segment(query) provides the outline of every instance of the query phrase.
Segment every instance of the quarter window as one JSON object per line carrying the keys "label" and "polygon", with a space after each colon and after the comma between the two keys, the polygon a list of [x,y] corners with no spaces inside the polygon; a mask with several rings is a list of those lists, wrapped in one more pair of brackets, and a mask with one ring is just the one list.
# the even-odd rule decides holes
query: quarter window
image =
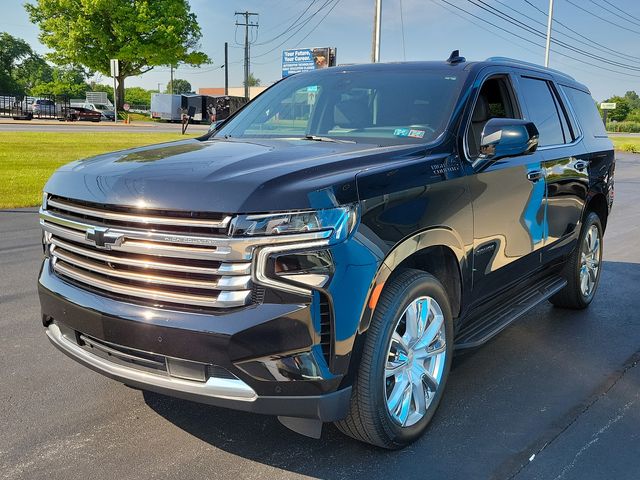
{"label": "quarter window", "polygon": [[580,121],[582,128],[595,137],[607,137],[603,122],[597,109],[595,102],[589,93],[583,91],[578,89],[566,86],[561,87],[571,102],[575,112]]}

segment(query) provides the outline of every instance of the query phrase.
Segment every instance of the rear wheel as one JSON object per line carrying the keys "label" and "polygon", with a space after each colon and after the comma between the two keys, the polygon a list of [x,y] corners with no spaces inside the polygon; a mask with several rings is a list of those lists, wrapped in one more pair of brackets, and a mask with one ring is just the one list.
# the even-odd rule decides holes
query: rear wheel
{"label": "rear wheel", "polygon": [[417,439],[427,427],[442,397],[452,360],[453,332],[452,317],[448,298],[444,289],[438,280],[430,274],[416,270],[405,270],[387,284],[381,296],[368,332],[352,394],[348,416],[335,424],[342,432],[356,439],[382,447],[392,449],[402,448]]}
{"label": "rear wheel", "polygon": [[578,309],[585,309],[592,301],[598,286],[600,277],[603,242],[603,233],[600,219],[596,213],[590,211],[585,219],[577,246],[565,266],[563,274],[569,284],[549,299],[551,303],[559,307]]}

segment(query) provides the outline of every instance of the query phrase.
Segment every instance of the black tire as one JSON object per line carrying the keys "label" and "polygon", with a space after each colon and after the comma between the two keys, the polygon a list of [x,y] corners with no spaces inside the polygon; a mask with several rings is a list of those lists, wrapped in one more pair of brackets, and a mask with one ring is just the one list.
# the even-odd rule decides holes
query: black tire
{"label": "black tire", "polygon": [[[417,439],[423,434],[434,414],[441,400],[451,365],[453,354],[453,324],[450,303],[444,287],[434,276],[419,270],[406,269],[395,276],[386,284],[378,302],[371,324],[367,332],[361,360],[353,387],[349,412],[346,418],[336,423],[337,428],[345,434],[363,442],[389,449],[403,448]],[[403,427],[393,421],[387,407],[386,390],[384,382],[386,358],[392,335],[403,313],[409,304],[420,296],[430,296],[440,305],[444,318],[446,347],[445,364],[441,379],[435,394],[423,417],[414,425]]]}
{"label": "black tire", "polygon": [[[548,300],[556,307],[574,309],[582,309],[587,308],[593,299],[598,287],[602,266],[603,231],[601,221],[598,215],[594,212],[588,212],[582,226],[580,236],[576,247],[564,266],[562,274],[567,281],[567,285]],[[581,287],[581,279],[582,255],[585,238],[592,226],[596,227],[598,233],[599,247],[599,266],[597,271],[594,285],[587,295],[583,294]]]}

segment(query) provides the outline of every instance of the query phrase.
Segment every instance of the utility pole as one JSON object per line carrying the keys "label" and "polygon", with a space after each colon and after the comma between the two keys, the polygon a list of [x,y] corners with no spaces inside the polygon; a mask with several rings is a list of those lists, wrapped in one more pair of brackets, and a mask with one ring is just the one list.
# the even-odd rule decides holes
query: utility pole
{"label": "utility pole", "polygon": [[159,81],[157,84],[158,89],[158,93],[161,93],[161,84]]}
{"label": "utility pole", "polygon": [[546,39],[545,58],[545,67],[549,67],[550,46],[551,42],[552,25],[553,19],[553,6],[554,0],[549,0],[549,9],[548,14],[547,33]]}
{"label": "utility pole", "polygon": [[173,80],[174,82],[173,72],[174,68],[172,64],[170,67],[170,84],[169,93],[172,94],[173,94]]}
{"label": "utility pole", "polygon": [[224,47],[224,66],[225,70],[224,74],[225,80],[225,95],[228,95],[228,63],[229,65],[228,56],[228,42],[225,42]]}
{"label": "utility pole", "polygon": [[248,80],[249,82],[250,64],[250,53],[249,49],[250,45],[249,38],[249,27],[258,27],[258,23],[250,23],[250,16],[257,16],[259,13],[254,13],[247,11],[243,12],[235,12],[235,16],[239,15],[244,16],[244,23],[240,23],[236,20],[235,26],[245,26],[244,57],[244,87],[245,98],[249,99],[249,87]]}
{"label": "utility pole", "polygon": [[372,53],[372,62],[377,64],[380,60],[380,46],[381,32],[382,10],[382,0],[375,0],[374,26],[373,30]]}

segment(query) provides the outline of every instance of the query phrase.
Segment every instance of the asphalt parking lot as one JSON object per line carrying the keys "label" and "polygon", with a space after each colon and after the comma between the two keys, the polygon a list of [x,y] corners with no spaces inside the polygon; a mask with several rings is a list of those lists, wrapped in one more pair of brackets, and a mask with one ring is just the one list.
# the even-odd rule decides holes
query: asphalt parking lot
{"label": "asphalt parking lot", "polygon": [[327,424],[320,440],[308,439],[287,430],[272,418],[220,409],[133,390],[94,373],[67,358],[48,343],[41,325],[35,284],[41,256],[40,232],[34,210],[0,211],[0,479],[80,479],[301,478],[376,478],[640,479],[640,165],[640,155],[617,154],[616,199],[605,237],[604,264],[599,292],[588,311],[562,311],[544,303],[483,348],[457,359],[441,406],[425,438],[399,452],[387,452],[352,441]]}

